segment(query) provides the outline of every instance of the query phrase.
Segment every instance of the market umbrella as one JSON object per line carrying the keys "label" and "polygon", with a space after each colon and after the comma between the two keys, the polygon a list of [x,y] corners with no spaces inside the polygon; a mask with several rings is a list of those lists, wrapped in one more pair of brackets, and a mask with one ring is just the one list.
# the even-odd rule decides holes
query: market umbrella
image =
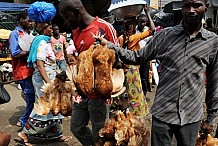
{"label": "market umbrella", "polygon": [[5,29],[4,29],[0,29],[0,39],[9,39],[10,33],[13,31]]}
{"label": "market umbrella", "polygon": [[173,1],[169,3],[167,3],[164,7],[163,12],[168,13],[172,13],[176,11],[180,11],[182,8],[182,1]]}

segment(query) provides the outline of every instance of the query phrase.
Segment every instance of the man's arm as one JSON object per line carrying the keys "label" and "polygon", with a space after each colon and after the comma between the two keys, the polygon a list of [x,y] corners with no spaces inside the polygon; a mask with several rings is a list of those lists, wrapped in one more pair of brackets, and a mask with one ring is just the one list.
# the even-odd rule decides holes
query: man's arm
{"label": "man's arm", "polygon": [[122,62],[124,62],[126,64],[135,65],[139,65],[148,61],[155,59],[155,57],[157,53],[157,49],[154,48],[156,48],[155,43],[151,41],[150,43],[149,43],[139,50],[132,50],[126,49],[119,47],[116,45],[110,42],[107,43],[107,47],[115,50]]}
{"label": "man's arm", "polygon": [[[207,107],[207,117],[205,121],[203,123],[201,128],[201,132],[207,134],[211,133],[213,130],[213,126],[214,120],[218,114],[218,54],[217,49],[213,49],[215,50],[212,53],[214,54],[210,55],[214,57],[209,58],[210,63],[207,65],[206,72],[207,83],[206,86],[206,96],[205,100]],[[214,44],[214,48],[217,48],[218,48],[218,42],[215,42]]]}
{"label": "man's arm", "polygon": [[23,56],[28,56],[28,53],[30,53],[26,51],[22,51],[19,46],[18,43],[18,34],[16,34],[16,31],[13,31],[10,35],[9,41],[10,43],[10,50],[12,57],[16,58],[25,57]]}
{"label": "man's arm", "polygon": [[211,124],[212,124],[214,119],[218,114],[218,58],[218,53],[216,53],[216,55],[213,60],[212,63],[207,66],[206,75],[207,80],[206,91],[206,99],[205,97],[207,108],[207,122]]}

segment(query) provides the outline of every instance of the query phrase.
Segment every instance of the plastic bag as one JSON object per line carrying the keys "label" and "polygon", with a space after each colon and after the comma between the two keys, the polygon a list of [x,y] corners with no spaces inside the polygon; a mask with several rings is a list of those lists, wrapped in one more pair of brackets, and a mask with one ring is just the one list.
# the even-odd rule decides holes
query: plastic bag
{"label": "plastic bag", "polygon": [[32,42],[35,37],[35,36],[27,34],[22,35],[24,36],[19,36],[18,39],[18,43],[20,47],[23,51],[29,51],[30,47]]}
{"label": "plastic bag", "polygon": [[31,21],[43,23],[44,22],[48,22],[52,20],[56,13],[56,10],[53,4],[52,3],[40,2],[33,2],[35,3],[31,4],[28,10],[28,15]]}
{"label": "plastic bag", "polygon": [[0,104],[3,104],[9,102],[11,98],[9,94],[5,88],[4,89],[3,83],[0,83]]}

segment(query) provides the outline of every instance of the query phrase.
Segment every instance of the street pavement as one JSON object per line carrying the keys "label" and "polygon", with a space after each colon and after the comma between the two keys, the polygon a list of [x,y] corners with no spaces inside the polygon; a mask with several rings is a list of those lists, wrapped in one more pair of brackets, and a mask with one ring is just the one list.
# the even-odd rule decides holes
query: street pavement
{"label": "street pavement", "polygon": [[[9,93],[11,97],[11,101],[8,103],[1,105],[0,106],[0,115],[1,113],[0,120],[0,131],[6,132],[12,135],[11,140],[9,146],[22,146],[21,144],[14,141],[14,138],[17,138],[17,133],[21,131],[22,130],[21,128],[16,126],[17,120],[18,122],[20,115],[21,117],[25,110],[25,102],[21,96],[21,90],[18,90],[17,86],[18,85],[13,82],[14,83],[6,84],[5,87],[6,89]],[[64,135],[73,136],[73,138],[68,142],[61,142],[47,141],[40,139],[34,139],[32,138],[30,139],[33,146],[81,146],[81,145],[78,141],[73,135],[70,131],[70,117],[67,117],[63,119],[63,129]],[[152,105],[155,93],[156,86],[155,88],[155,85],[152,89],[153,91],[147,93],[147,99],[149,107]],[[149,129],[150,127],[151,121],[151,117],[149,114],[147,117],[147,123]]]}
{"label": "street pavement", "polygon": [[[15,142],[13,138],[17,138],[17,133],[21,131],[22,130],[21,128],[16,126],[17,120],[18,122],[20,115],[21,117],[25,110],[25,102],[22,98],[21,95],[21,90],[18,90],[17,85],[18,84],[12,83],[4,85],[6,89],[9,93],[11,97],[11,101],[8,103],[0,105],[0,115],[1,113],[0,120],[0,131],[6,132],[12,135],[11,140],[9,146],[23,146],[20,144]],[[40,139],[31,139],[32,142],[38,144],[33,144],[33,146],[68,146],[66,145],[73,146],[81,146],[81,145],[78,141],[73,135],[70,131],[70,117],[66,117],[63,121],[64,135],[68,135],[73,136],[73,139],[68,142],[52,142],[44,141]]]}

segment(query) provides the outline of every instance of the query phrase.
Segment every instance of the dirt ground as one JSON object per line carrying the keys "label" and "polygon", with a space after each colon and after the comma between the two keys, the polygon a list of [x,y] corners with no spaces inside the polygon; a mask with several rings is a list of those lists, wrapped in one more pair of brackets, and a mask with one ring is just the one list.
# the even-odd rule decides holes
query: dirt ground
{"label": "dirt ground", "polygon": [[[6,88],[9,93],[10,93],[11,97],[12,97],[10,102],[2,105],[0,105],[0,111],[1,115],[0,120],[0,131],[3,131],[11,134],[11,140],[9,146],[21,146],[21,144],[15,142],[13,138],[17,138],[17,133],[21,131],[21,128],[17,127],[16,124],[19,118],[23,113],[25,109],[25,102],[21,97],[21,90],[18,90],[17,85],[18,84],[12,83],[9,84],[5,85]],[[32,143],[33,141],[33,146],[68,146],[66,145],[73,146],[81,146],[81,145],[78,141],[73,135],[70,131],[70,117],[66,117],[63,121],[64,135],[69,135],[73,136],[73,139],[66,143],[60,142],[52,142],[44,141],[40,139],[31,139]],[[155,92],[155,86],[153,89],[153,92],[148,92],[147,98],[151,101],[149,102],[149,106],[152,104]],[[150,116],[148,116],[148,123],[149,125],[150,117]]]}

